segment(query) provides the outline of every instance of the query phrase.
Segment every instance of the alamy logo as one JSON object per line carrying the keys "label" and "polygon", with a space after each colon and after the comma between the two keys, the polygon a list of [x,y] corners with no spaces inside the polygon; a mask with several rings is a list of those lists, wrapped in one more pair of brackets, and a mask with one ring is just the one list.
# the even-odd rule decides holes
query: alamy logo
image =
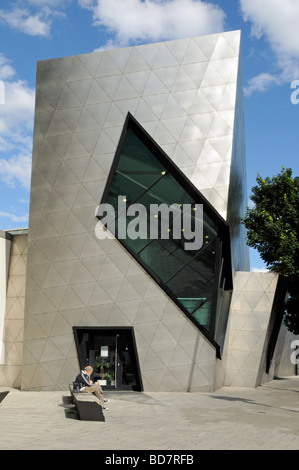
{"label": "alamy logo", "polygon": [[291,88],[296,90],[291,94],[291,95],[290,99],[292,104],[297,105],[299,102],[299,80],[293,80],[291,84]]}
{"label": "alamy logo", "polygon": [[101,239],[110,238],[114,238],[116,232],[115,221],[117,216],[117,239],[124,239],[128,238],[132,240],[141,239],[170,239],[168,238],[184,240],[184,250],[199,250],[203,244],[203,204],[173,204],[169,206],[166,204],[150,204],[149,214],[146,207],[141,204],[133,204],[127,207],[127,200],[126,196],[118,196],[117,215],[113,206],[107,203],[100,204],[96,210],[96,216],[101,220],[97,223],[95,231],[97,238]]}
{"label": "alamy logo", "polygon": [[295,365],[298,364],[299,364],[299,340],[294,340],[291,344],[291,348],[294,349],[295,349],[291,355],[291,363]]}
{"label": "alamy logo", "polygon": [[0,81],[0,104],[5,104],[5,85],[3,81],[1,79]]}

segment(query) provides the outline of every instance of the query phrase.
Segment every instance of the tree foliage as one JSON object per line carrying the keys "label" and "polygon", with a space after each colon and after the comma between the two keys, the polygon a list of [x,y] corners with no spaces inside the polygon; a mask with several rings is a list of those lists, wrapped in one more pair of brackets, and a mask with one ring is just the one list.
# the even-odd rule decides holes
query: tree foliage
{"label": "tree foliage", "polygon": [[281,172],[272,178],[268,177],[264,179],[258,174],[257,179],[257,185],[252,188],[252,194],[250,198],[253,203],[253,207],[248,207],[243,221],[247,229],[247,244],[257,250],[269,270],[279,273],[285,277],[290,295],[286,308],[285,321],[287,328],[295,334],[299,334],[299,177],[292,177],[292,170],[283,168]]}

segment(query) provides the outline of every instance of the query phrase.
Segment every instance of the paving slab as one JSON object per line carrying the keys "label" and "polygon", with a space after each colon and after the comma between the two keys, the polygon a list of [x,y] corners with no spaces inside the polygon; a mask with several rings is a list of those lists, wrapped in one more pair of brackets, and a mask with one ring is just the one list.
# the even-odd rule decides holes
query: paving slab
{"label": "paving slab", "polygon": [[0,391],[11,391],[0,404],[0,450],[105,450],[109,451],[146,450],[166,451],[177,450],[299,450],[299,377],[278,378],[258,388],[224,387],[212,393],[145,392],[110,392],[105,395],[110,399],[109,410],[105,411],[105,422],[81,421],[70,399],[70,391],[21,391],[1,387]]}

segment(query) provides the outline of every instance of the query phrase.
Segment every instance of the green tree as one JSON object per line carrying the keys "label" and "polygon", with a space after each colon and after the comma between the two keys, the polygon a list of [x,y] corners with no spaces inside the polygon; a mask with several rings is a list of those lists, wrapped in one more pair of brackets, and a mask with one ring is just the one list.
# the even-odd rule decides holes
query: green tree
{"label": "green tree", "polygon": [[247,230],[247,244],[257,250],[268,269],[283,275],[286,280],[288,291],[290,295],[287,303],[284,321],[289,331],[299,335],[299,177],[292,177],[292,170],[283,168],[280,173],[272,178],[268,177],[264,179],[258,174],[257,179],[257,185],[252,188],[252,194],[250,198],[253,203],[253,208],[248,207],[243,221]]}

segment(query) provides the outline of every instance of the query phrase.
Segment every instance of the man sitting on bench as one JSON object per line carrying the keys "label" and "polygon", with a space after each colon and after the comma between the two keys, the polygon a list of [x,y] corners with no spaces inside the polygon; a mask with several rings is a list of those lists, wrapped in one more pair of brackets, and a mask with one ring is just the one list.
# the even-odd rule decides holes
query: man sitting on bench
{"label": "man sitting on bench", "polygon": [[103,392],[102,388],[98,382],[95,383],[90,380],[90,376],[93,372],[93,368],[92,367],[88,365],[82,370],[80,374],[78,374],[75,380],[75,381],[78,385],[80,392],[87,393],[93,393],[99,400],[104,409],[109,409],[105,407],[104,408],[104,403],[110,402],[109,401],[109,399],[105,398]]}

